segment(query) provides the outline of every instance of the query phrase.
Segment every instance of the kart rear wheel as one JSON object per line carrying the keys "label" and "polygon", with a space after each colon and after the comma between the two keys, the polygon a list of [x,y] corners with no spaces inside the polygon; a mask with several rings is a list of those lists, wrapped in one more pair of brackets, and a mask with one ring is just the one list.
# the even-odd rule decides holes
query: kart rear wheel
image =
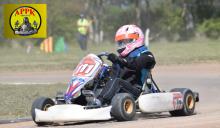
{"label": "kart rear wheel", "polygon": [[126,93],[118,93],[120,94],[116,94],[113,98],[111,104],[112,106],[111,113],[114,118],[119,121],[128,121],[132,120],[135,116],[136,112],[136,107],[134,99],[130,94]]}
{"label": "kart rear wheel", "polygon": [[37,99],[33,102],[31,110],[31,115],[34,122],[39,126],[51,124],[52,123],[44,122],[36,122],[35,119],[35,108],[45,111],[47,111],[49,107],[53,106],[55,104],[53,100],[49,98],[43,97],[41,97]]}
{"label": "kart rear wheel", "polygon": [[179,110],[170,111],[170,114],[173,116],[188,116],[193,114],[194,113],[196,98],[195,100],[193,92],[190,89],[186,88],[174,88],[176,89],[172,89],[171,92],[181,92],[183,95],[183,108]]}

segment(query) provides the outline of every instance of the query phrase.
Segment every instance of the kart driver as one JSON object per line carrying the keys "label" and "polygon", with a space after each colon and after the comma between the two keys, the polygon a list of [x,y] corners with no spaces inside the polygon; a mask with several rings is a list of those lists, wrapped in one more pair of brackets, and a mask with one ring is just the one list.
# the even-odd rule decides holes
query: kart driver
{"label": "kart driver", "polygon": [[[145,80],[147,73],[153,68],[156,63],[153,54],[149,51],[147,46],[145,46],[144,39],[144,35],[141,29],[135,25],[124,25],[118,29],[115,36],[115,40],[117,44],[118,48],[117,52],[119,53],[119,56],[115,55],[114,53],[110,53],[107,59],[111,61],[112,63],[116,63],[120,65],[120,67],[124,67],[129,70],[133,70],[136,72],[132,74],[134,74],[136,79],[135,83],[126,82],[126,80],[120,81],[116,78],[114,78],[108,81],[99,96],[94,101],[94,105],[100,106],[105,103],[111,100],[115,94],[119,91],[119,89],[124,87],[128,89],[126,90],[131,90],[131,94],[132,92],[135,96],[135,92],[138,97],[140,95],[141,91],[137,91],[137,90],[138,89],[134,88],[134,84],[142,86]],[[125,75],[130,75],[131,73],[127,72],[129,73],[125,73]]]}

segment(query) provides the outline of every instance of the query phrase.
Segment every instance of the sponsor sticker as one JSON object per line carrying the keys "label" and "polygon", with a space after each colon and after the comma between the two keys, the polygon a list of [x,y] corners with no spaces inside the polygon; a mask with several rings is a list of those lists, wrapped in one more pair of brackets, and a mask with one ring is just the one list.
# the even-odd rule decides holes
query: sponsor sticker
{"label": "sponsor sticker", "polygon": [[174,110],[177,110],[182,108],[183,106],[183,97],[181,93],[177,92],[173,93],[173,104]]}
{"label": "sponsor sticker", "polygon": [[5,4],[4,7],[4,36],[7,38],[45,38],[47,35],[47,20],[46,22],[47,15],[47,5],[45,4]]}

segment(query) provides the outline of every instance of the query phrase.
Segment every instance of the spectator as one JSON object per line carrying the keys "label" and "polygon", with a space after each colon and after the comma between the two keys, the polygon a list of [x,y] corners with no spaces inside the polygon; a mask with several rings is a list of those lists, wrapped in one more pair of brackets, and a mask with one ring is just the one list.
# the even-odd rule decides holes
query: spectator
{"label": "spectator", "polygon": [[78,30],[77,39],[81,49],[84,51],[88,50],[87,49],[87,43],[89,31],[89,25],[90,25],[88,20],[85,18],[84,14],[80,14],[80,17],[77,22],[77,32]]}

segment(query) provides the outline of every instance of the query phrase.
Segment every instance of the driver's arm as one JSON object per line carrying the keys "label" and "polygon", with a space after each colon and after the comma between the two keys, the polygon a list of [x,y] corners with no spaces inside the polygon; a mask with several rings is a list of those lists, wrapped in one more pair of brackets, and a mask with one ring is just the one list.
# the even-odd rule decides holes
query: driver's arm
{"label": "driver's arm", "polygon": [[136,58],[131,57],[123,58],[119,57],[113,53],[109,54],[108,59],[114,63],[118,63],[120,66],[124,67],[124,66],[129,68],[133,70],[139,71],[144,68],[150,69],[153,68],[156,63],[155,59],[152,53],[151,52],[147,52],[145,53],[140,56]]}
{"label": "driver's arm", "polygon": [[122,64],[125,66],[133,70],[139,71],[144,68],[151,69],[153,68],[156,63],[155,59],[152,53],[150,52],[146,52],[148,53],[145,53],[140,56],[136,58],[129,58],[131,57],[126,58],[126,63]]}

